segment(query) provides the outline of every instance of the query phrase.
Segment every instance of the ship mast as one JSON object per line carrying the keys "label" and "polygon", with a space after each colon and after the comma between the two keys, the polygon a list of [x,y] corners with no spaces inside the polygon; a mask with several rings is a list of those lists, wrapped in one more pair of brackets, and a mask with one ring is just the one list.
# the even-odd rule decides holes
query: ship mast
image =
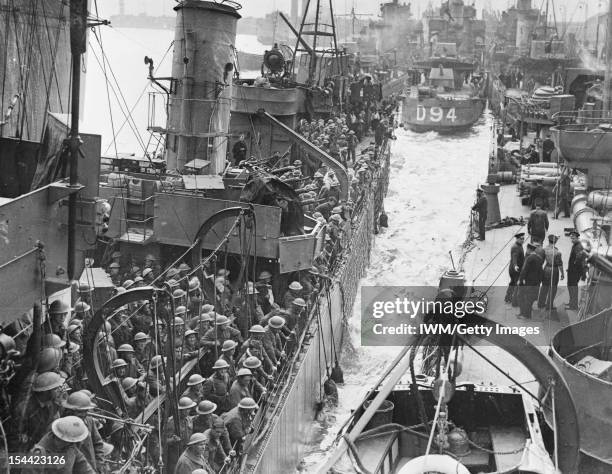
{"label": "ship mast", "polygon": [[604,112],[609,113],[612,107],[611,100],[612,96],[610,88],[611,88],[612,70],[612,0],[610,0],[608,9],[607,22],[606,45],[606,65],[603,96],[603,106]]}
{"label": "ship mast", "polygon": [[[71,108],[71,122],[69,140],[69,183],[72,188],[78,186],[78,166],[80,142],[79,131],[79,126],[81,63],[81,56],[86,50],[87,6],[87,0],[72,0],[70,4],[70,38],[72,65]],[[68,279],[73,280],[76,266],[75,257],[77,199],[77,193],[71,193],[69,197],[68,220],[68,244],[67,267]]]}

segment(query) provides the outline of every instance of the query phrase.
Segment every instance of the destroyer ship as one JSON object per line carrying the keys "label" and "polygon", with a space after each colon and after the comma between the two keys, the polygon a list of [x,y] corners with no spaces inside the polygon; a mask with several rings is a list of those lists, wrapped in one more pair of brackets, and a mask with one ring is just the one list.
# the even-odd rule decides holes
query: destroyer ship
{"label": "destroyer ship", "polygon": [[[229,396],[197,400],[199,390],[216,386],[212,372],[240,361],[240,378],[265,365],[260,392],[248,392],[233,403],[241,435],[234,434],[231,416],[222,415],[232,441],[222,460],[198,461],[211,472],[289,472],[303,453],[303,437],[324,401],[324,390],[342,375],[333,355],[342,344],[342,323],[353,305],[359,279],[364,273],[387,187],[393,103],[373,101],[367,105],[384,112],[372,138],[364,127],[355,129],[362,140],[349,143],[349,129],[340,110],[348,100],[350,58],[335,47],[335,31],[320,21],[323,1],[305,9],[305,18],[316,9],[315,21],[304,21],[291,58],[274,48],[263,57],[262,76],[252,80],[237,78],[234,43],[240,7],[238,3],[185,0],[177,4],[172,76],[156,77],[153,58],[144,58],[155,92],[150,93],[148,130],[164,146],[141,157],[128,154],[102,155],[100,135],[79,132],[81,60],[86,50],[87,29],[105,23],[88,15],[86,1],[44,3],[18,9],[10,2],[2,6],[7,42],[2,62],[8,86],[3,94],[0,260],[3,369],[2,428],[8,452],[26,452],[56,438],[72,444],[85,425],[66,413],[90,419],[104,440],[96,454],[79,465],[122,472],[171,472],[211,430],[192,434],[185,430],[185,415],[220,413]],[[54,396],[62,411],[30,411],[46,394]],[[30,61],[26,79],[9,59],[9,55]],[[22,57],[27,36],[42,39],[29,56]],[[243,361],[232,360],[230,349],[241,355],[248,348]]]}
{"label": "destroyer ship", "polygon": [[460,1],[444,2],[440,8],[427,10],[423,18],[423,33],[429,56],[426,60],[415,61],[412,66],[411,81],[406,88],[402,116],[403,125],[415,132],[426,132],[430,131],[447,132],[461,131],[470,128],[481,116],[485,106],[484,93],[485,80],[481,69],[484,49],[485,29],[484,21],[476,19],[476,9]]}

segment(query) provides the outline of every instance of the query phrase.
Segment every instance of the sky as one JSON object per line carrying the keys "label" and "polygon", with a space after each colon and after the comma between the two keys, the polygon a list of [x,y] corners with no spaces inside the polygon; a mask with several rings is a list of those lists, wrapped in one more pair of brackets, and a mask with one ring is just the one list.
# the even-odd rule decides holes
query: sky
{"label": "sky", "polygon": [[[584,5],[588,6],[585,12],[590,16],[595,14],[598,9],[603,12],[609,4],[608,0],[533,0],[532,3],[535,8],[545,7],[547,1],[552,5],[554,2],[559,21],[565,16],[569,21],[573,16],[573,21],[584,21],[585,13]],[[243,5],[240,13],[244,16],[250,16],[261,17],[268,13],[278,9],[290,12],[291,0],[237,0]],[[135,14],[146,10],[151,15],[173,14],[172,7],[176,4],[176,0],[123,0],[127,13]],[[336,14],[348,14],[354,6],[357,14],[366,14],[377,15],[379,11],[380,0],[333,0],[334,9]],[[465,0],[466,3],[475,3],[477,9],[480,10],[485,7],[503,10],[516,3],[516,0]],[[120,0],[97,0],[101,13],[109,16],[118,13],[118,7]],[[423,12],[429,3],[437,6],[441,4],[441,0],[400,0],[400,3],[412,3],[412,9],[415,14]],[[323,5],[330,0],[322,0]]]}

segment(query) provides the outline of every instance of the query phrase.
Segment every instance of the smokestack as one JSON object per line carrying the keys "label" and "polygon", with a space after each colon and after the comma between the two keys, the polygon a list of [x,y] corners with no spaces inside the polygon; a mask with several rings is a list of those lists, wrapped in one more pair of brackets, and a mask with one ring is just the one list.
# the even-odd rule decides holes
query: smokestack
{"label": "smokestack", "polygon": [[176,85],[170,96],[167,130],[166,156],[168,169],[181,170],[186,163],[194,159],[209,160],[208,174],[217,174],[223,171],[225,164],[230,115],[233,68],[233,45],[235,44],[237,21],[241,16],[229,5],[197,0],[185,0],[174,8],[177,12],[172,73]]}

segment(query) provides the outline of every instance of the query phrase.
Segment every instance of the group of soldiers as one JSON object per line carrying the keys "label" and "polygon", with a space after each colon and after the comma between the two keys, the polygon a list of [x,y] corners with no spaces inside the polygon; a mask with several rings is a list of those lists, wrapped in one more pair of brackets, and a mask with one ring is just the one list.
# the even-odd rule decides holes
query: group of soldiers
{"label": "group of soldiers", "polygon": [[[246,438],[256,427],[258,409],[281,379],[308,326],[309,309],[322,286],[329,284],[329,275],[350,229],[351,209],[338,203],[338,184],[331,171],[321,167],[299,193],[314,192],[323,202],[304,212],[325,226],[326,241],[311,270],[298,272],[282,287],[269,270],[260,271],[255,281],[238,282],[229,269],[207,267],[204,272],[195,272],[183,261],[163,270],[156,255],[148,255],[140,262],[115,250],[107,261],[106,269],[118,296],[135,288],[153,286],[166,288],[172,299],[132,301],[103,321],[92,345],[106,396],[95,395],[83,362],[84,334],[94,320],[95,288],[81,281],[77,286],[78,300],[71,306],[58,299],[47,307],[45,320],[42,311],[35,311],[31,328],[18,352],[15,339],[0,333],[0,346],[5,354],[21,352],[21,360],[3,393],[5,422],[9,452],[62,454],[66,460],[63,472],[108,472],[126,457],[125,431],[137,427],[147,426],[147,439],[141,452],[149,463],[172,466],[176,474],[223,472],[243,451]],[[351,192],[360,194],[378,166],[379,148],[372,142],[353,163]],[[144,413],[162,397],[167,400],[145,419]],[[180,380],[173,376],[190,362],[190,372]],[[100,417],[109,408],[119,416]],[[165,408],[174,402],[174,410]],[[328,121],[329,132],[335,127]]]}
{"label": "group of soldiers", "polygon": [[[6,408],[12,423],[5,423],[9,452],[62,454],[68,460],[63,472],[85,473],[106,472],[113,461],[117,462],[126,446],[122,441],[123,428],[138,420],[151,428],[145,448],[152,463],[161,459],[178,474],[190,474],[201,468],[207,473],[220,473],[242,449],[247,435],[254,429],[253,422],[258,409],[292,356],[307,325],[306,313],[321,285],[320,273],[316,267],[299,275],[278,298],[272,287],[273,273],[263,270],[255,282],[248,282],[244,288],[236,288],[229,270],[221,268],[209,275],[216,299],[210,300],[203,288],[207,284],[191,274],[189,266],[183,263],[162,272],[154,256],[148,255],[140,268],[123,264],[120,253],[115,252],[107,268],[112,278],[122,280],[116,290],[117,294],[152,283],[168,288],[173,297],[167,301],[137,301],[122,307],[104,322],[96,338],[94,349],[100,370],[106,377],[102,382],[108,393],[119,393],[115,409],[122,416],[112,420],[96,418],[98,401],[82,365],[83,333],[92,322],[93,289],[82,282],[78,288],[79,298],[73,308],[58,300],[49,305],[47,321],[43,322],[40,312],[36,312],[26,354],[27,363],[23,363],[11,379],[12,396]],[[165,395],[168,400],[177,400],[175,414],[166,419],[163,412],[145,420],[142,413],[156,398]],[[16,351],[14,338],[0,333],[0,345],[5,352]],[[190,361],[194,361],[190,375],[181,383],[172,376]]]}

